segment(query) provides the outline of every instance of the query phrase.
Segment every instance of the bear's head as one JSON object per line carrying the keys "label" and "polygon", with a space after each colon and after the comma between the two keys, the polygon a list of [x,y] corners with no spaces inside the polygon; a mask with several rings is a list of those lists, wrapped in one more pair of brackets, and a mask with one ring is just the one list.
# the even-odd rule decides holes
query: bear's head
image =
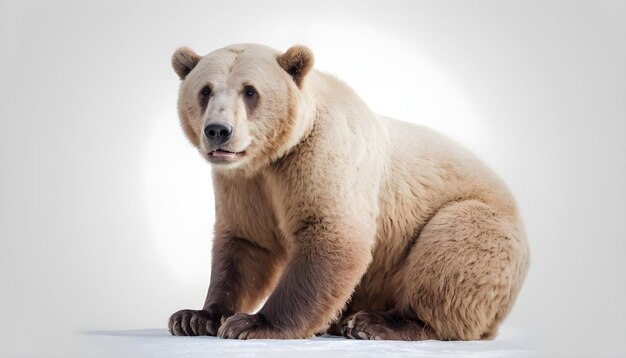
{"label": "bear's head", "polygon": [[293,46],[282,54],[268,47],[247,44],[231,46],[214,51],[203,57],[188,48],[179,48],[172,57],[172,66],[182,81],[179,94],[178,109],[182,127],[189,140],[214,167],[216,171],[233,174],[238,173],[251,174],[281,157],[301,141],[312,126],[315,113],[314,101],[305,89],[306,77],[313,65],[313,56],[310,50],[302,46]]}

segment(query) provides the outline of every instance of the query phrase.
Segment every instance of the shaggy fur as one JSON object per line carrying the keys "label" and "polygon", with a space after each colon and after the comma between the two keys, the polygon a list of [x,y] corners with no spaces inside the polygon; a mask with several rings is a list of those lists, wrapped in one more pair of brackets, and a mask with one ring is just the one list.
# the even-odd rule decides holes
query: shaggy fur
{"label": "shaggy fur", "polygon": [[[216,219],[211,280],[203,310],[179,310],[170,317],[169,328],[173,335],[217,335],[224,338],[305,338],[324,331],[358,339],[422,340],[427,339],[466,340],[491,338],[511,308],[523,282],[528,266],[528,247],[516,203],[502,182],[481,162],[459,146],[429,129],[375,115],[346,84],[313,69],[312,51],[296,45],[283,54],[260,45],[233,45],[202,57],[183,47],[174,54],[172,64],[181,79],[179,114],[184,133],[206,159],[212,162],[216,207]],[[233,136],[219,147],[203,136],[205,125],[224,121],[233,126]],[[217,150],[236,153],[224,160],[214,157]],[[251,313],[264,298],[268,299],[256,314]]]}

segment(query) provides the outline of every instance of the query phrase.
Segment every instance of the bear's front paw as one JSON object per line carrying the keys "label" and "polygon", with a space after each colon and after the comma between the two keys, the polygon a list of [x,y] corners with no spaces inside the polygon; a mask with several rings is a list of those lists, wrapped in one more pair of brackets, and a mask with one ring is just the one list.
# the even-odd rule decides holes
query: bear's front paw
{"label": "bear's front paw", "polygon": [[259,314],[250,315],[243,313],[233,315],[225,321],[218,330],[218,336],[222,338],[237,339],[261,339],[282,338],[278,332],[270,330],[265,317]]}
{"label": "bear's front paw", "polygon": [[172,335],[179,336],[195,336],[204,335],[215,336],[221,324],[223,313],[219,310],[210,310],[182,310],[175,313],[170,317],[168,325],[169,331]]}

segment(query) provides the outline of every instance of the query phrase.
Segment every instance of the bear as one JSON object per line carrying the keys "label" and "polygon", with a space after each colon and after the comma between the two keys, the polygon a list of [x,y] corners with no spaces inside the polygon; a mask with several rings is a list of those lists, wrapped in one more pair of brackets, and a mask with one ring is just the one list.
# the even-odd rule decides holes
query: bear
{"label": "bear", "polygon": [[309,48],[297,44],[282,52],[257,44],[234,44],[202,56],[183,46],[172,55],[172,66],[180,80],[178,111],[182,132],[211,166],[215,198],[215,221],[210,282],[202,310],[185,309],[172,314],[167,325],[171,334],[178,336],[210,335],[233,339],[302,339],[325,333],[356,339],[410,340],[475,340],[495,338],[499,325],[511,309],[525,278],[529,263],[529,248],[517,204],[502,180],[467,149],[431,129],[374,114],[350,87],[335,77],[313,69],[314,57]]}

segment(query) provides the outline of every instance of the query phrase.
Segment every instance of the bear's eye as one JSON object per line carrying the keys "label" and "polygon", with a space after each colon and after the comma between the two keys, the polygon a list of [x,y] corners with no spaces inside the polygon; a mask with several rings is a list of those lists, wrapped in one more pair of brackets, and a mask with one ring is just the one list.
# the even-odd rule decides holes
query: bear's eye
{"label": "bear's eye", "polygon": [[246,97],[251,98],[257,95],[257,93],[254,87],[250,86],[245,86],[243,92],[243,93]]}
{"label": "bear's eye", "polygon": [[201,95],[204,97],[206,97],[210,96],[211,92],[211,88],[208,86],[204,86],[201,91]]}
{"label": "bear's eye", "polygon": [[244,101],[249,109],[253,110],[257,107],[259,100],[259,96],[256,90],[253,86],[250,85],[246,85],[243,89],[242,93]]}

